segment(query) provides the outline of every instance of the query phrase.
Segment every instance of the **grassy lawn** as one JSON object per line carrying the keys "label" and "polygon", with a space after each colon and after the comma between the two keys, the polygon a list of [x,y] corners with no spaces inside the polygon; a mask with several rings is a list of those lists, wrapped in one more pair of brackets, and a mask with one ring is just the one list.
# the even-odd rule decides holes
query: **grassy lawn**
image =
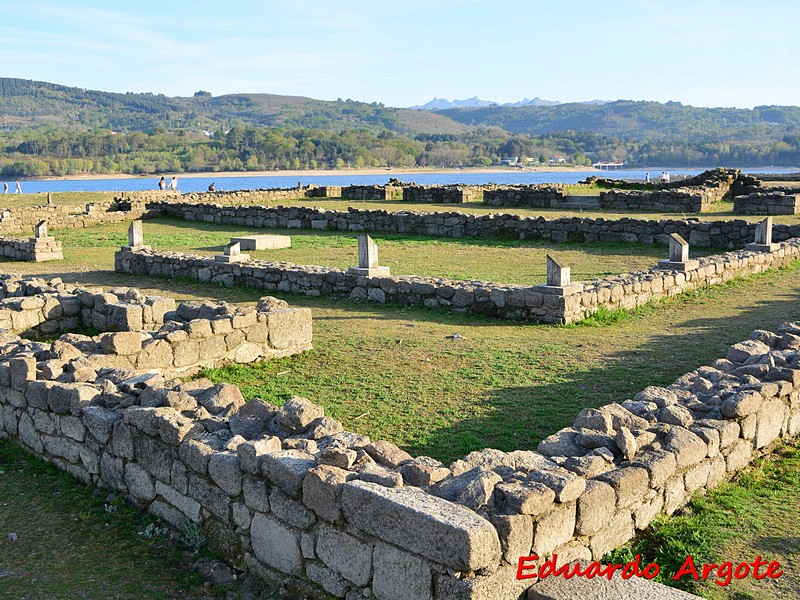
{"label": "grassy lawn", "polygon": [[[642,553],[642,564],[656,562],[662,568],[658,580],[713,600],[733,599],[742,600],[768,600],[800,597],[800,522],[795,503],[800,491],[800,442],[795,441],[763,460],[759,460],[736,480],[725,484],[705,497],[698,495],[681,515],[659,519],[633,543],[611,554],[609,562],[625,562]],[[671,580],[681,569],[687,555],[692,555],[694,563],[700,573],[704,564],[731,562],[734,567],[742,562],[751,563],[759,556],[765,561],[777,561],[783,573],[780,577],[755,580],[752,576],[742,579],[730,578],[725,571],[716,571],[705,581],[694,579],[689,573],[676,581]]]}
{"label": "grassy lawn", "polygon": [[0,439],[0,578],[0,598],[18,600],[114,600],[119,599],[142,600],[200,598],[242,598],[267,600],[280,597],[277,592],[249,579],[237,582],[213,584],[199,575],[196,569],[198,561],[207,562],[214,559],[203,547],[196,552],[170,535],[163,524],[127,505],[118,496],[86,486],[52,466],[24,452],[6,440]]}
{"label": "grassy lawn", "polygon": [[[110,201],[120,194],[113,192],[60,192],[51,194],[53,203],[55,206],[75,206],[77,211],[85,208],[85,203]],[[22,194],[0,194],[0,209],[40,206],[47,205],[47,193],[26,193]]]}
{"label": "grassy lawn", "polygon": [[[637,312],[620,321],[599,326],[555,327],[493,320],[438,311],[355,303],[345,300],[283,295],[291,304],[313,308],[315,350],[304,355],[256,365],[234,365],[207,373],[211,378],[239,384],[248,398],[259,397],[278,403],[295,393],[320,403],[349,429],[395,442],[415,454],[427,454],[448,462],[470,451],[488,446],[505,450],[534,448],[542,438],[568,424],[582,408],[630,398],[647,385],[667,384],[684,373],[724,355],[729,345],[745,338],[755,328],[773,328],[785,320],[800,319],[800,306],[796,301],[800,280],[800,268],[794,267],[664,302]],[[168,293],[180,299],[212,297],[232,302],[253,303],[263,292],[113,274],[113,251],[125,241],[124,224],[55,233],[65,244],[66,261],[39,264],[3,262],[9,272],[58,274],[68,280],[107,286],[134,285],[152,293]],[[432,265],[465,255],[459,268],[470,278],[486,267],[482,252],[497,252],[491,273],[506,272],[511,280],[528,281],[527,262],[498,260],[503,252],[530,251],[533,246],[498,243],[413,239],[409,242],[424,259],[407,257],[399,240],[390,238],[380,244],[387,256],[394,248],[399,260],[417,260],[422,274]],[[216,251],[231,236],[248,230],[206,225],[194,230],[185,223],[162,221],[145,223],[145,242],[168,248]],[[347,265],[356,259],[352,237],[294,232],[296,253],[312,257],[342,252]],[[597,247],[584,254],[583,264],[590,266],[597,254],[621,249]],[[463,339],[450,339],[457,332]]]}
{"label": "grassy lawn", "polygon": [[[546,282],[546,255],[551,255],[571,267],[573,281],[579,281],[650,268],[668,256],[665,247],[630,244],[552,244],[535,241],[506,241],[475,238],[431,238],[385,234],[377,234],[372,237],[378,242],[381,265],[390,266],[394,275],[423,275],[465,280],[472,279],[529,285]],[[226,225],[200,224],[170,219],[157,219],[144,222],[144,240],[152,248],[211,255],[220,253],[231,237],[261,233],[287,234],[287,230],[267,230]],[[357,265],[357,233],[290,230],[292,248],[248,252],[254,259],[301,264],[313,264],[344,269]],[[109,260],[113,266],[113,252],[127,242],[127,223],[116,223],[84,229],[70,229],[57,232],[57,238],[63,242],[66,262],[75,266],[87,266],[98,261]],[[707,248],[691,254],[698,257],[712,252]]]}

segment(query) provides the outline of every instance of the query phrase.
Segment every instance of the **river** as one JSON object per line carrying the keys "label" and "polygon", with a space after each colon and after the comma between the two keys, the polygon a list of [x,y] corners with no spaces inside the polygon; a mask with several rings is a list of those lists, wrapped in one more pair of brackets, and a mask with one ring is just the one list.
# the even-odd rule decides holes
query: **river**
{"label": "river", "polygon": [[[475,172],[465,170],[436,173],[391,173],[367,175],[332,174],[297,177],[281,175],[256,176],[252,175],[230,176],[211,175],[179,178],[178,189],[183,192],[205,192],[213,181],[218,191],[245,190],[296,187],[300,181],[304,185],[313,184],[318,186],[373,185],[384,185],[391,176],[406,182],[413,182],[424,185],[465,184],[482,184],[489,183],[504,184],[577,183],[592,175],[604,177],[644,180],[646,171],[642,170],[580,171],[548,172],[533,171]],[[21,182],[24,193],[94,191],[134,191],[157,190],[160,177],[156,176],[130,178],[25,180]],[[669,171],[672,181],[683,176],[692,176],[704,171],[701,169],[678,169]],[[794,171],[790,169],[756,168],[749,171],[760,173],[784,173]],[[654,169],[646,172],[656,181],[662,169]],[[9,192],[13,192],[14,184],[11,180]]]}

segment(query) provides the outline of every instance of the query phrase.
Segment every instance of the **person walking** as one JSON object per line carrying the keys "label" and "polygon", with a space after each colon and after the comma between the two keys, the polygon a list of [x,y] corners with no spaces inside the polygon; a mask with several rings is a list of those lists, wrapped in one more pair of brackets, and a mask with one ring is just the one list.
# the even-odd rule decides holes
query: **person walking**
{"label": "person walking", "polygon": [[165,177],[162,176],[158,184],[158,186],[161,191],[165,191],[167,187],[166,180],[165,182]]}
{"label": "person walking", "polygon": [[22,190],[20,183],[17,179],[15,182],[15,194],[21,194],[23,193]]}
{"label": "person walking", "polygon": [[178,178],[175,176],[173,176],[171,182],[169,186],[170,190],[177,191],[178,185]]}
{"label": "person walking", "polygon": [[208,187],[208,191],[211,192],[215,192],[216,190],[215,184],[213,181]]}
{"label": "person walking", "polygon": [[5,180],[3,183],[3,192],[4,194],[8,194],[9,186],[7,182]]}

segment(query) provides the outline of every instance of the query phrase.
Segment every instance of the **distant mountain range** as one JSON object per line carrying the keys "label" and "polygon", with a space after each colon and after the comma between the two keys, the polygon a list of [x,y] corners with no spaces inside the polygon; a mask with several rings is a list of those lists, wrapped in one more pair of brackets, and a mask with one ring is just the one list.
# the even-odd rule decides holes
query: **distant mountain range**
{"label": "distant mountain range", "polygon": [[[434,98],[426,104],[408,107],[411,109],[418,110],[440,110],[456,108],[468,108],[497,106],[510,107],[533,106],[555,106],[563,104],[559,101],[545,100],[538,97],[531,99],[526,98],[518,102],[500,103],[492,101],[483,100],[477,97],[473,97],[468,99],[450,101],[443,98]],[[580,102],[577,104],[598,105],[608,104],[611,101],[595,100]]]}

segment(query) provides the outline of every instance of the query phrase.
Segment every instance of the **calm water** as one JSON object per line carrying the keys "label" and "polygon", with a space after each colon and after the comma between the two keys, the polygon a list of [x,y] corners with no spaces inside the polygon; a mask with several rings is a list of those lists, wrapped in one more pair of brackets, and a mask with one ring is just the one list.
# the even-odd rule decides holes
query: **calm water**
{"label": "calm water", "polygon": [[[646,171],[628,170],[601,172],[593,171],[547,172],[514,171],[489,173],[475,173],[468,171],[443,173],[395,174],[388,172],[378,175],[351,175],[345,174],[298,177],[294,176],[274,176],[196,177],[179,178],[179,191],[186,192],[207,191],[208,186],[214,181],[217,190],[222,191],[296,187],[300,180],[304,185],[313,184],[320,186],[331,185],[384,185],[390,177],[396,177],[402,181],[426,185],[495,183],[502,184],[576,183],[592,175],[629,179],[644,179]],[[40,180],[21,181],[23,191],[27,193],[81,191],[138,191],[158,189],[159,175],[140,178],[113,178],[93,180]],[[682,176],[692,176],[704,171],[701,169],[669,170],[673,182]],[[759,168],[751,172],[768,173],[792,172],[792,169],[777,169]],[[649,170],[651,178],[657,179],[662,169]],[[14,185],[11,180],[9,193],[14,191]]]}

